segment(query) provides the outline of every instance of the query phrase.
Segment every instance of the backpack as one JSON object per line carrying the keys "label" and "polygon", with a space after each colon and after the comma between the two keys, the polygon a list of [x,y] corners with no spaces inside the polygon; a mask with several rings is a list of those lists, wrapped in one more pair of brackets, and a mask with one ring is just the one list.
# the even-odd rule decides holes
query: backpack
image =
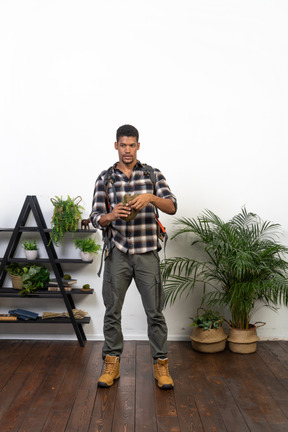
{"label": "backpack", "polygon": [[[113,174],[113,167],[111,166],[106,172],[104,178],[104,183],[106,194],[106,202],[107,212],[110,212],[110,205],[108,197],[108,191],[110,183],[114,194],[116,192],[112,176]],[[103,240],[104,244],[102,252],[101,262],[100,267],[98,274],[99,278],[101,273],[103,262],[104,253],[106,252],[107,257],[111,248],[111,230],[108,226],[103,233]],[[165,250],[168,237],[165,227],[161,223],[159,219],[159,213],[157,207],[155,207],[155,218],[157,225],[157,235],[159,239],[164,243],[164,252]],[[154,170],[150,165],[145,164],[139,169],[143,170],[145,177],[149,177],[153,185],[153,192],[156,193],[156,178]]]}

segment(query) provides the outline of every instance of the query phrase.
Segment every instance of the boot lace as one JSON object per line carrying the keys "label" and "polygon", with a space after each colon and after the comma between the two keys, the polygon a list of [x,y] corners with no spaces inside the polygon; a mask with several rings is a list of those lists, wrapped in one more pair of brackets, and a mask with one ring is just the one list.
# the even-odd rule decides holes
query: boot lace
{"label": "boot lace", "polygon": [[169,369],[168,367],[168,363],[164,363],[166,364],[158,364],[158,371],[159,375],[163,376],[167,376],[170,377]]}
{"label": "boot lace", "polygon": [[113,373],[116,363],[112,362],[114,363],[108,362],[110,363],[106,362],[105,361],[105,365],[104,374],[111,374],[109,375],[113,374]]}

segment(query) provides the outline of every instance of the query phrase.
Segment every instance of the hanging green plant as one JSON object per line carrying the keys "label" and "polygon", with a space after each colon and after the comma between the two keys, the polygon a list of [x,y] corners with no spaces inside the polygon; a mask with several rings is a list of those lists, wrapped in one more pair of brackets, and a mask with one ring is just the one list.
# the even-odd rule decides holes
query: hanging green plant
{"label": "hanging green plant", "polygon": [[54,210],[51,222],[51,239],[56,247],[63,243],[65,232],[75,232],[78,228],[78,224],[81,217],[82,211],[84,209],[80,204],[82,197],[71,198],[68,194],[67,200],[64,200],[60,197],[51,198],[51,201],[54,206]]}

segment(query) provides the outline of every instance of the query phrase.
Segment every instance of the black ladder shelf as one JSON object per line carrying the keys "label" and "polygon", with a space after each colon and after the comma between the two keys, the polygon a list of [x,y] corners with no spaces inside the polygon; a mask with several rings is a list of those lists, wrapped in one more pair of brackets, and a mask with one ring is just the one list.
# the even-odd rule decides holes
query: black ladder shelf
{"label": "black ladder shelf", "polygon": [[[40,317],[35,320],[29,320],[28,323],[71,323],[79,343],[82,348],[86,339],[82,324],[90,323],[90,317],[85,317],[82,319],[75,319],[72,309],[76,308],[71,294],[93,294],[93,289],[87,293],[77,289],[73,289],[67,292],[64,287],[62,280],[64,274],[61,265],[65,263],[88,263],[78,259],[59,259],[54,246],[50,239],[50,231],[47,227],[40,207],[36,196],[26,196],[25,201],[14,229],[10,228],[0,228],[0,232],[12,232],[10,239],[3,258],[0,261],[0,297],[18,297],[21,295],[13,289],[3,287],[7,272],[5,269],[6,265],[12,262],[26,262],[27,260],[23,258],[14,258],[15,253],[23,232],[39,232],[47,253],[49,259],[36,259],[35,262],[42,263],[50,263],[60,290],[59,292],[47,291],[37,291],[27,296],[27,298],[63,298],[69,317],[70,318],[55,318],[43,321]],[[37,227],[25,227],[26,223],[31,210],[36,222]],[[19,323],[19,321],[0,321],[3,323]],[[77,232],[85,232],[85,230],[77,230]],[[91,233],[96,230],[90,230]]]}

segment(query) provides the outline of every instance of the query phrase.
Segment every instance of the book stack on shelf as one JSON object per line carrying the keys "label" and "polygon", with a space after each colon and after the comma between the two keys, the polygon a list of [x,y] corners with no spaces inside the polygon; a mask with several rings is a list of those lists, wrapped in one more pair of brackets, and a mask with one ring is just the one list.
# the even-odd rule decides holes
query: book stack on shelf
{"label": "book stack on shelf", "polygon": [[27,321],[31,319],[36,320],[38,317],[38,313],[22,309],[13,309],[15,310],[10,310],[8,311],[10,315],[18,318],[24,321]]}
{"label": "book stack on shelf", "polygon": [[[67,279],[63,278],[61,279],[64,286],[65,291],[71,291],[72,289],[72,285],[73,285],[78,282],[77,281],[76,279]],[[60,291],[60,288],[56,279],[51,279],[49,282],[48,291]]]}

